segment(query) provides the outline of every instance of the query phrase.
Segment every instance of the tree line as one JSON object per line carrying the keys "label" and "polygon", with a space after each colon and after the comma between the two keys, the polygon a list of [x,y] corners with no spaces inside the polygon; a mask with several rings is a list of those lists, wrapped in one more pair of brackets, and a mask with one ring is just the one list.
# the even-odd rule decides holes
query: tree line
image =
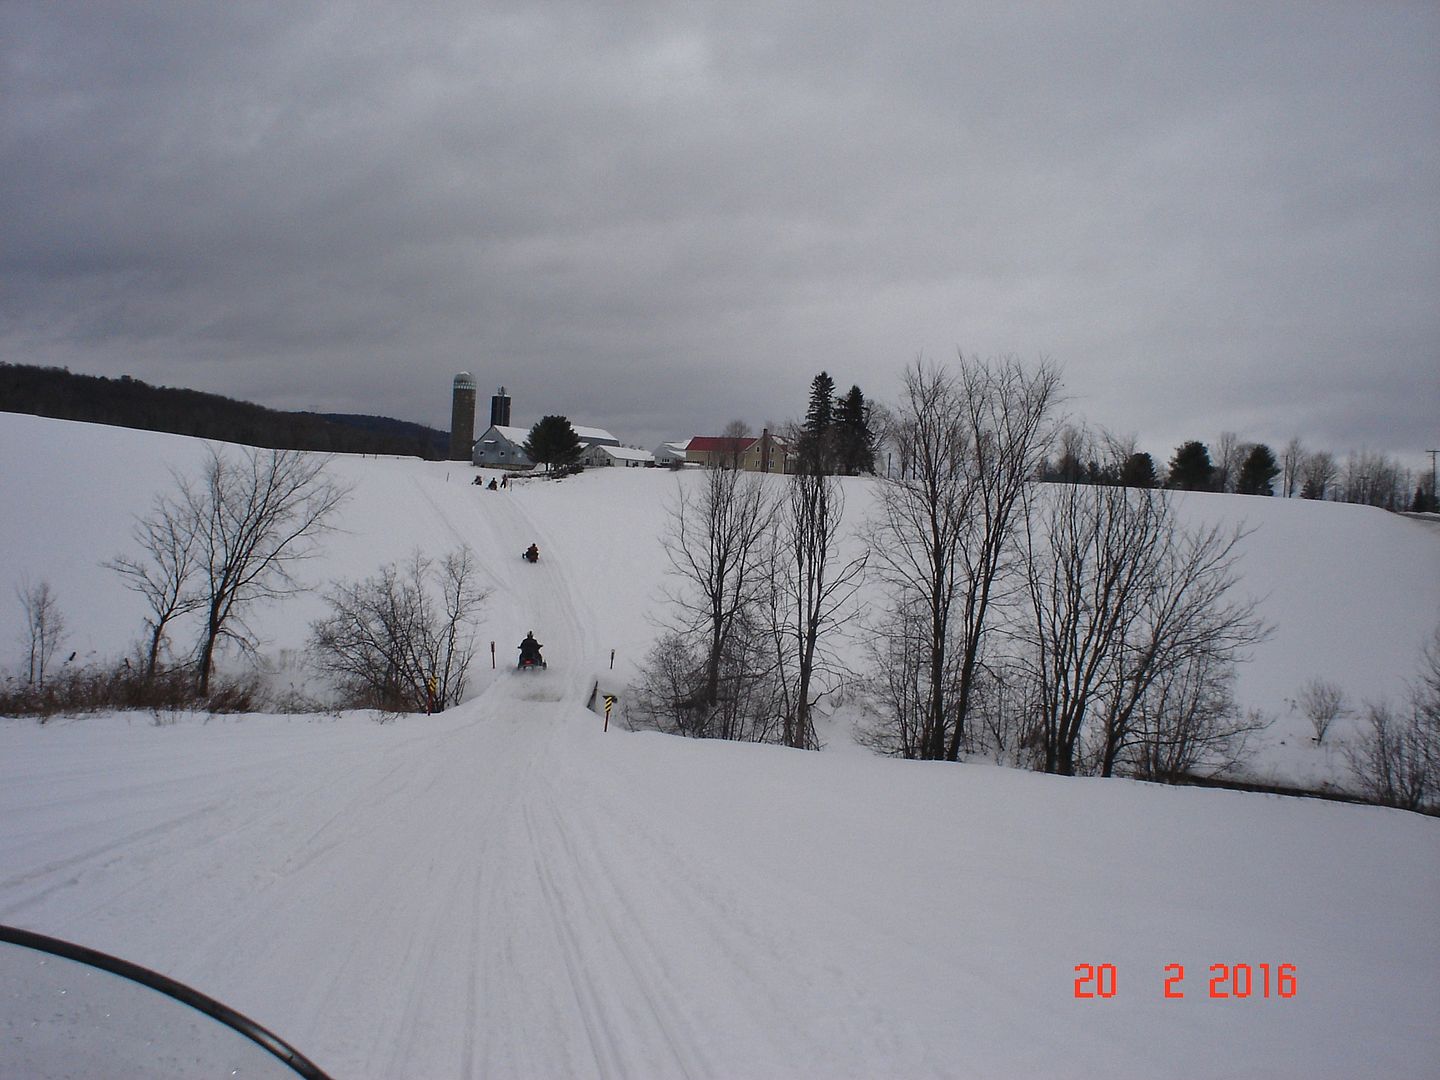
{"label": "tree line", "polygon": [[71,373],[64,369],[0,363],[0,410],[34,415],[171,433],[265,448],[422,457],[427,460],[444,460],[448,447],[448,434],[421,425],[377,416],[287,412],[188,389],[155,387],[125,375],[117,379]]}
{"label": "tree line", "polygon": [[1355,451],[1342,460],[1328,451],[1307,449],[1298,437],[1291,439],[1278,455],[1267,444],[1242,441],[1236,433],[1224,431],[1212,446],[1198,440],[1188,440],[1176,448],[1163,471],[1157,467],[1150,454],[1136,450],[1133,440],[1097,437],[1082,425],[1067,425],[1058,432],[1056,452],[1040,464],[1040,479],[1067,483],[1218,492],[1337,501],[1370,505],[1393,511],[1440,512],[1432,474],[1415,472],[1385,454]]}

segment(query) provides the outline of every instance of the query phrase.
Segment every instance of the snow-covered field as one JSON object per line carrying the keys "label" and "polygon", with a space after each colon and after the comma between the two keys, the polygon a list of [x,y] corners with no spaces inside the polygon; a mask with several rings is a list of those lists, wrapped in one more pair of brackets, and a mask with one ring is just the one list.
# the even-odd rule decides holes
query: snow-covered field
{"label": "snow-covered field", "polygon": [[[1302,1077],[1440,1074],[1440,822],[1384,809],[873,758],[847,744],[843,710],[825,728],[833,751],[817,754],[631,734],[582,707],[595,678],[620,689],[656,634],[649,620],[665,569],[658,542],[675,476],[649,471],[599,473],[492,494],[471,486],[466,466],[345,457],[331,468],[355,490],[323,556],[304,568],[313,583],[362,577],[418,548],[438,555],[464,540],[482,554],[491,591],[481,639],[497,641],[502,671],[483,670],[465,704],[434,718],[229,716],[155,726],[147,713],[36,722],[0,719],[0,921],[88,944],[176,976],[269,1025],[337,1077],[894,1077],[935,1076]],[[1399,692],[1440,612],[1440,528],[1362,508],[1194,495],[1183,506],[1195,520],[1246,520],[1245,580],[1278,630],[1241,674],[1240,701],[1276,718],[1257,769],[1283,779],[1335,774],[1289,701],[1313,674],[1341,684],[1355,703]],[[48,580],[70,624],[67,652],[112,658],[138,637],[141,608],[99,561],[125,551],[132,514],[201,459],[201,445],[183,438],[0,414],[0,589]],[[278,680],[305,678],[296,660],[320,602],[307,595],[258,618]],[[546,643],[549,672],[523,678],[502,668],[529,627]],[[1250,965],[1255,986],[1248,998],[1211,999],[1211,964]],[[1114,997],[1076,999],[1077,964],[1114,965]],[[18,662],[19,604],[0,597],[0,660]],[[1262,971],[1295,964],[1295,996],[1261,993]],[[1170,964],[1184,965],[1183,999],[1164,997]],[[869,490],[853,482],[849,508],[863,517]],[[531,568],[517,554],[533,539],[544,557]]]}

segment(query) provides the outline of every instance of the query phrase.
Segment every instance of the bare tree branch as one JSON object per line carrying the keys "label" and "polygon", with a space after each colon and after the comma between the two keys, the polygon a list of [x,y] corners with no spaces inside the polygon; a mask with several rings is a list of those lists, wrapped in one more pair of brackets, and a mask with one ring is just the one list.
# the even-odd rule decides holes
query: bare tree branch
{"label": "bare tree branch", "polygon": [[348,492],[325,475],[326,459],[293,451],[244,449],[238,460],[212,448],[199,484],[182,483],[181,502],[194,525],[204,624],[196,655],[200,693],[207,693],[216,647],[224,639],[250,648],[254,639],[242,617],[257,602],[288,596],[302,589],[291,572],[295,564],[313,554],[318,537],[328,529],[330,519]]}

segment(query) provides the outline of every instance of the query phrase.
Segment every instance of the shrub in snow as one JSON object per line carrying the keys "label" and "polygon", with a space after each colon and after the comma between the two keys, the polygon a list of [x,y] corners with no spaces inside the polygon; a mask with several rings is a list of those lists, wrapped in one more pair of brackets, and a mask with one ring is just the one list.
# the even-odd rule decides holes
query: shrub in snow
{"label": "shrub in snow", "polygon": [[1350,712],[1345,703],[1343,690],[1337,685],[1317,677],[1310,680],[1303,686],[1297,698],[1297,703],[1312,725],[1316,744],[1322,744],[1334,720]]}
{"label": "shrub in snow", "polygon": [[1347,758],[1363,792],[1376,802],[1405,809],[1432,812],[1440,811],[1440,628],[1436,630],[1424,654],[1420,680],[1410,688],[1405,704],[1397,708],[1385,703],[1366,706],[1365,729],[1359,741],[1347,748]]}
{"label": "shrub in snow", "polygon": [[319,668],[334,677],[348,707],[404,712],[440,711],[461,700],[474,654],[474,627],[487,592],[474,583],[478,566],[472,549],[461,546],[437,563],[416,551],[407,565],[385,565],[377,575],[360,582],[341,582],[324,595],[331,614],[312,625],[311,651]]}

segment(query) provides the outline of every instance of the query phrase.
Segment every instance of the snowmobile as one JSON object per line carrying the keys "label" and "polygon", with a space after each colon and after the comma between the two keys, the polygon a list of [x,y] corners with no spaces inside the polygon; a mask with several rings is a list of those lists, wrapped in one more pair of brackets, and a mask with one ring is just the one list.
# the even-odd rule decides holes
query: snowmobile
{"label": "snowmobile", "polygon": [[532,543],[522,554],[522,559],[533,564],[538,562],[539,556],[538,547]]}
{"label": "snowmobile", "polygon": [[327,1080],[325,1072],[274,1033],[218,1001],[168,977],[125,960],[80,945],[13,927],[0,927],[0,1029],[12,1033],[0,1041],[0,1075],[11,1077],[90,1076],[263,1076],[290,1075]]}
{"label": "snowmobile", "polygon": [[533,631],[529,631],[518,647],[520,654],[517,664],[517,670],[524,670],[536,668],[545,669],[547,665],[541,653],[542,647],[534,637]]}

